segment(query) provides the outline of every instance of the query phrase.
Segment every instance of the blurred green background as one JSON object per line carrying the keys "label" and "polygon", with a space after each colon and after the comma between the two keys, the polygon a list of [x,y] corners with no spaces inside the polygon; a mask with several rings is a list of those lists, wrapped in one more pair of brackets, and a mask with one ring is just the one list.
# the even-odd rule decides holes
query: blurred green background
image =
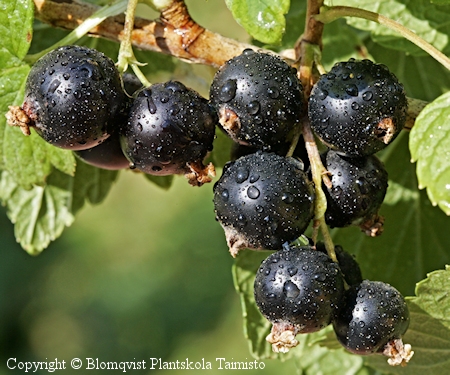
{"label": "blurred green background", "polygon": [[[215,357],[224,357],[231,361],[253,361],[244,337],[238,296],[233,287],[231,272],[232,259],[228,253],[222,229],[214,219],[211,185],[195,188],[188,185],[184,178],[176,178],[169,192],[158,188],[136,173],[124,171],[105,202],[100,206],[84,208],[74,225],[38,257],[30,257],[14,242],[13,229],[2,209],[0,216],[1,260],[0,267],[0,367],[6,375],[6,360],[11,357],[28,361],[93,357],[105,361],[127,361],[158,358],[168,361],[189,359],[197,362],[203,358],[215,365]],[[295,370],[295,364],[266,361],[266,374],[286,366]]]}
{"label": "blurred green background", "polygon": [[[5,363],[9,357],[21,361],[51,361],[56,358],[68,362],[73,358],[97,358],[101,361],[139,361],[160,358],[164,361],[204,360],[212,363],[211,375],[220,371],[215,357],[224,357],[228,361],[253,361],[244,335],[238,294],[234,290],[231,273],[232,259],[228,252],[222,228],[214,219],[211,184],[198,188],[190,187],[183,177],[176,178],[173,186],[165,192],[135,172],[123,171],[105,201],[99,206],[85,207],[77,217],[75,224],[38,257],[31,257],[15,242],[12,225],[7,218],[4,208],[0,208],[0,374],[24,373],[20,370],[8,370]],[[249,38],[232,18],[223,1],[191,1],[187,2],[192,15],[200,24],[224,35],[244,41]],[[176,66],[171,77],[165,71],[155,72],[158,79],[177,78],[206,95],[213,72],[210,68],[182,64]],[[285,372],[294,373],[296,368],[293,362],[265,361],[265,374]],[[31,46],[37,51],[59,39],[64,32],[42,29],[43,36]],[[109,49],[109,44],[94,38],[95,47]],[[85,369],[74,371],[69,367],[63,373],[86,373]],[[36,374],[49,373],[43,369]]]}

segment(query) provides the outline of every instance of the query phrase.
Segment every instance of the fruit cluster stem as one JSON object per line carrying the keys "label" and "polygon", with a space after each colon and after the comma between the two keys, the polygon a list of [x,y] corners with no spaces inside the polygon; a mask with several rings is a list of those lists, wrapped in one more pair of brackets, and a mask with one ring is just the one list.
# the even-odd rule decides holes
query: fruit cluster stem
{"label": "fruit cluster stem", "polygon": [[[167,11],[162,10],[163,17],[159,20],[150,20],[137,17],[134,20],[134,27],[131,33],[131,42],[134,47],[144,50],[162,53],[192,62],[219,67],[228,60],[240,54],[247,48],[256,49],[254,45],[239,42],[198,26],[195,33],[191,33],[189,29],[196,22],[184,23],[184,27],[179,29],[180,11],[173,11],[173,7],[182,7],[181,1],[173,1]],[[97,6],[73,0],[67,0],[63,2],[56,0],[33,0],[35,5],[35,17],[41,21],[55,27],[67,29],[75,29],[99,9]],[[123,13],[112,17],[108,17],[102,22],[89,30],[89,35],[98,36],[117,42],[122,41],[125,20]]]}

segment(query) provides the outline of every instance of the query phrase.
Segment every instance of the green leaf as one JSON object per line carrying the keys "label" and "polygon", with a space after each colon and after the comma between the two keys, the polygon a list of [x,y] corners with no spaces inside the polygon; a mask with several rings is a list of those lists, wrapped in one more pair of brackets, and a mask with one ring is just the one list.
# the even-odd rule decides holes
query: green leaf
{"label": "green leaf", "polygon": [[[371,56],[378,62],[383,63],[396,75],[400,82],[404,85],[407,96],[428,101],[432,101],[437,97],[448,91],[450,84],[450,75],[445,67],[429,56],[424,56],[420,57],[407,55],[403,52],[385,48],[371,41],[364,41],[367,47]],[[432,74],[427,73],[432,72]]]}
{"label": "green leaf", "polygon": [[4,169],[4,148],[9,146],[3,142],[8,126],[6,123],[6,119],[5,115],[8,111],[10,105],[21,103],[23,96],[24,83],[29,71],[29,67],[26,65],[18,65],[20,66],[4,69],[0,67],[0,169]]}
{"label": "green leaf", "polygon": [[384,162],[389,176],[389,185],[386,198],[379,213],[385,217],[384,230],[381,236],[374,238],[365,236],[358,228],[352,227],[332,230],[334,243],[342,245],[345,250],[355,255],[360,265],[364,278],[388,282],[398,289],[405,295],[411,295],[417,282],[425,277],[428,272],[441,268],[446,264],[450,264],[450,236],[447,236],[450,220],[442,211],[432,206],[424,191],[417,190],[417,181],[415,177],[415,167],[410,162],[407,133],[403,132],[380,156]]}
{"label": "green leaf", "polygon": [[143,174],[145,178],[164,190],[168,190],[172,185],[173,181],[173,175],[163,176],[156,176],[143,173],[145,174]]}
{"label": "green leaf", "polygon": [[30,255],[37,255],[62,233],[65,227],[73,223],[76,212],[88,201],[93,204],[99,203],[104,199],[118,173],[91,167],[84,163],[79,163],[75,177],[70,176],[57,170],[50,174],[44,186],[36,186],[28,190],[20,186],[6,170],[2,172],[0,182],[0,198],[7,208],[8,217],[15,225],[14,231],[17,240]]}
{"label": "green leaf", "polygon": [[34,16],[34,5],[32,0],[0,0],[0,66],[3,68],[18,65],[27,52],[32,38],[32,28]]}
{"label": "green leaf", "polygon": [[227,7],[229,8],[237,22],[254,38],[261,42],[268,44],[278,44],[281,40],[283,34],[285,30],[285,19],[284,15],[288,12],[290,5],[290,0],[226,0]]}
{"label": "green leaf", "polygon": [[418,282],[416,289],[416,297],[407,298],[407,302],[410,312],[410,326],[402,341],[412,345],[414,355],[406,367],[391,368],[382,357],[375,356],[368,358],[366,362],[372,367],[382,371],[397,374],[420,375],[439,375],[447,373],[450,365],[450,269],[447,265],[446,270],[440,270],[429,273],[427,279]]}
{"label": "green leaf", "polygon": [[18,128],[14,128],[7,126],[5,129],[3,141],[4,147],[4,158],[5,168],[16,182],[25,188],[30,188],[35,184],[43,184],[47,176],[51,173],[53,166],[65,173],[71,175],[75,172],[75,161],[73,153],[68,150],[63,150],[51,145],[47,143],[33,131],[30,136],[24,136]]}
{"label": "green leaf", "polygon": [[[300,373],[306,375],[314,375],[318,374],[329,375],[368,375],[374,373],[371,369],[365,366],[362,357],[350,354],[341,347],[335,338],[333,331],[332,326],[328,326],[327,328],[316,333],[303,335],[298,335],[297,338],[300,342],[299,346],[292,350],[297,360],[297,365],[301,371]],[[322,346],[324,339],[329,340],[327,347]],[[328,345],[332,346],[331,350]]]}
{"label": "green leaf", "polygon": [[[450,44],[447,42],[450,34],[450,25],[448,22],[450,15],[450,7],[431,4],[429,0],[380,0],[376,1],[370,0],[335,0],[332,5],[338,5],[351,6],[368,10],[382,15],[397,21],[446,54],[450,54]],[[425,55],[426,53],[416,46],[402,37],[397,33],[379,24],[365,20],[356,18],[347,18],[350,25],[362,30],[370,31],[373,39],[384,46],[392,49],[401,50],[408,53],[416,55]]]}
{"label": "green leaf", "polygon": [[411,132],[409,145],[413,162],[417,162],[417,176],[419,183],[419,188],[427,188],[428,195],[432,203],[439,206],[447,215],[450,215],[450,129],[448,125],[448,120],[450,117],[450,92],[441,96],[431,103],[426,106],[419,115]]}

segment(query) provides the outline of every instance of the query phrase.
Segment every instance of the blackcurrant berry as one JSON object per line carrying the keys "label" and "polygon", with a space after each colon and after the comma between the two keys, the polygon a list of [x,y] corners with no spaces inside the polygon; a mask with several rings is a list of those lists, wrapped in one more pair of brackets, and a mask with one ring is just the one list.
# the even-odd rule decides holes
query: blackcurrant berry
{"label": "blackcurrant berry", "polygon": [[[403,346],[401,339],[409,327],[409,310],[404,298],[399,291],[390,285],[383,282],[365,280],[361,283],[350,287],[345,293],[341,308],[333,322],[333,326],[338,340],[346,349],[353,353],[364,355],[375,353],[382,353],[390,357],[392,363],[399,359],[400,363],[404,360],[408,361],[411,355],[409,347]],[[404,351],[404,353],[396,353]]]}
{"label": "blackcurrant berry", "polygon": [[[388,175],[383,164],[374,154],[366,157],[346,157],[341,155],[334,151],[330,150],[322,155],[322,160],[325,167],[330,174],[330,179],[333,187],[330,189],[323,185],[324,190],[327,200],[327,209],[325,215],[326,222],[331,227],[344,227],[353,224],[361,225],[367,222],[376,222],[380,219],[377,214],[386,194],[388,183]],[[378,234],[374,228],[373,236],[382,233],[378,227]]]}
{"label": "blackcurrant berry", "polygon": [[130,163],[123,153],[121,148],[119,132],[114,132],[112,135],[100,144],[90,149],[75,151],[75,154],[86,163],[99,168],[110,170],[118,170],[128,168]]}
{"label": "blackcurrant berry", "polygon": [[134,167],[148,174],[157,175],[185,174],[193,185],[199,185],[212,179],[207,175],[214,172],[212,165],[204,167],[202,162],[208,152],[212,150],[217,120],[217,115],[206,99],[202,97],[195,91],[176,81],[171,81],[164,83],[155,84],[138,92],[129,113],[128,121],[122,132],[121,142],[123,151]]}
{"label": "blackcurrant berry", "polygon": [[[343,249],[341,245],[335,245],[334,249],[338,263],[340,269],[346,282],[349,286],[361,283],[363,280],[361,270],[359,265],[354,256],[349,253]],[[327,253],[324,243],[318,242],[315,246],[317,250],[322,252]]]}
{"label": "blackcurrant berry", "polygon": [[311,91],[308,108],[311,127],[321,140],[330,147],[345,154],[355,156],[363,156],[372,154],[384,148],[394,140],[402,129],[406,121],[407,101],[403,87],[392,73],[383,64],[376,64],[368,60],[359,61],[351,59],[347,62],[342,62],[335,64],[329,73],[322,75]]}
{"label": "blackcurrant berry", "polygon": [[210,101],[218,111],[220,124],[232,139],[239,143],[271,151],[274,146],[281,143],[285,143],[291,131],[300,121],[303,111],[303,97],[302,88],[294,69],[277,56],[247,49],[240,55],[226,62],[218,71],[213,80],[210,91]]}
{"label": "blackcurrant berry", "polygon": [[54,50],[40,58],[31,69],[26,82],[24,102],[22,108],[30,120],[30,126],[33,126],[39,135],[48,142],[58,147],[75,150],[81,150],[93,147],[105,140],[110,134],[110,129],[123,110],[123,106],[125,101],[120,76],[113,61],[103,54],[95,50],[80,46],[65,46]]}
{"label": "blackcurrant berry", "polygon": [[284,242],[294,240],[304,232],[313,216],[313,188],[302,168],[302,164],[295,159],[279,156],[273,153],[267,153],[261,151],[242,157],[225,165],[222,175],[214,187],[214,204],[216,217],[224,229],[231,255],[236,256],[240,248],[277,250],[282,248]]}
{"label": "blackcurrant berry", "polygon": [[295,335],[299,333],[308,333],[317,331],[329,325],[337,312],[344,290],[344,281],[338,265],[329,258],[325,253],[315,250],[308,246],[304,247],[297,247],[293,246],[273,253],[263,261],[255,277],[254,288],[255,301],[262,315],[273,323],[272,334],[266,339],[273,344],[274,351],[285,351],[296,344]]}

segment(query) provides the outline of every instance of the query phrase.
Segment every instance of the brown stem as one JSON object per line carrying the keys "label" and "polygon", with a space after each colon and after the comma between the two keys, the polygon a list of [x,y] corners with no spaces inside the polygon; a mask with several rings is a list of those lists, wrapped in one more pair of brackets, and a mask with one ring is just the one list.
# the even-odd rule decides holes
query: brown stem
{"label": "brown stem", "polygon": [[[133,46],[143,50],[155,51],[171,55],[175,57],[197,63],[219,67],[226,61],[239,54],[246,48],[255,48],[257,47],[227,38],[203,28],[194,22],[189,15],[183,1],[176,0],[167,8],[162,11],[160,20],[154,21],[136,17],[131,39]],[[41,21],[55,27],[67,29],[74,29],[99,8],[90,4],[68,0],[62,2],[57,0],[34,0],[35,6],[35,17]],[[108,18],[98,26],[92,29],[89,34],[116,41],[121,41],[125,19],[123,15]]]}

